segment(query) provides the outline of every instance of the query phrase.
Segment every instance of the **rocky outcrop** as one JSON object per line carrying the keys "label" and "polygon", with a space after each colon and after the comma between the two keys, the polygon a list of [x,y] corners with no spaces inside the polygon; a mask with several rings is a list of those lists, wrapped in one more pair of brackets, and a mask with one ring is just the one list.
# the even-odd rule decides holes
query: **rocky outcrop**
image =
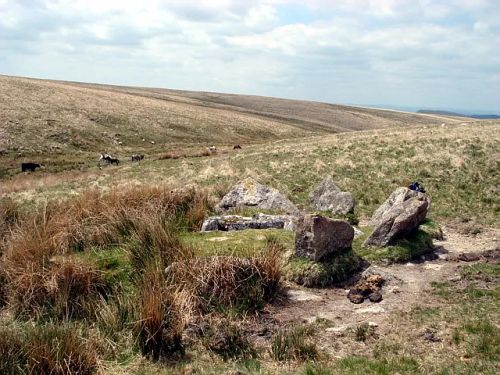
{"label": "rocky outcrop", "polygon": [[288,214],[297,215],[299,212],[298,208],[288,199],[276,189],[268,187],[257,182],[253,178],[249,177],[233,186],[230,190],[215,207],[216,211],[222,212],[237,208],[254,208],[264,210],[272,210],[284,212]]}
{"label": "rocky outcrop", "polygon": [[394,240],[412,232],[425,220],[428,211],[430,207],[430,199],[426,194],[418,192],[402,187],[394,191],[389,197],[376,211],[372,217],[371,222],[375,227],[373,232],[364,243],[365,246],[371,245],[376,246],[386,246],[392,243]]}
{"label": "rocky outcrop", "polygon": [[319,261],[332,255],[340,253],[347,249],[351,248],[354,235],[354,230],[348,222],[341,220],[335,220],[316,215],[305,215],[298,219],[297,223],[295,243],[295,255],[306,257],[314,261]]}
{"label": "rocky outcrop", "polygon": [[281,229],[294,231],[293,216],[285,215],[268,215],[260,213],[251,217],[247,217],[235,215],[217,216],[207,218],[203,223],[201,230],[202,232],[211,231],[228,231],[252,229]]}
{"label": "rocky outcrop", "polygon": [[315,190],[310,193],[309,197],[312,205],[315,209],[323,211],[331,211],[333,215],[345,215],[354,211],[355,203],[354,199],[351,193],[347,192],[342,192],[334,182],[330,176],[328,176],[317,186]]}

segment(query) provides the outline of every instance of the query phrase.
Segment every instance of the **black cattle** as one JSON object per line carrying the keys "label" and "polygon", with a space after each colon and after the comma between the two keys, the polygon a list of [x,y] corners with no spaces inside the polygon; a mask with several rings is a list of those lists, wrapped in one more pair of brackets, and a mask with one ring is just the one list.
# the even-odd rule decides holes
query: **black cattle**
{"label": "black cattle", "polygon": [[144,155],[140,154],[135,154],[131,156],[131,158],[132,162],[136,161],[140,161],[144,159]]}
{"label": "black cattle", "polygon": [[109,164],[112,164],[119,165],[119,159],[115,158],[109,158],[107,159],[106,159]]}
{"label": "black cattle", "polygon": [[22,163],[21,166],[22,172],[30,171],[33,172],[38,168],[41,168],[41,165],[36,163]]}
{"label": "black cattle", "polygon": [[238,144],[233,147],[234,150],[239,149],[241,149],[241,146]]}

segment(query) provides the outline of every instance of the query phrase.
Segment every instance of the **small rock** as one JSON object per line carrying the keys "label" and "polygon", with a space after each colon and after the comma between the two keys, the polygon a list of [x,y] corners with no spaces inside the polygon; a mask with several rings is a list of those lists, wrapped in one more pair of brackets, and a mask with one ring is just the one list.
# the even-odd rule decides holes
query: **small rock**
{"label": "small rock", "polygon": [[347,297],[352,303],[356,304],[360,304],[364,302],[365,296],[357,290],[355,290],[351,289],[348,294]]}
{"label": "small rock", "polygon": [[355,313],[359,314],[370,313],[378,314],[379,313],[384,313],[386,310],[382,307],[379,305],[373,305],[369,307],[356,310],[355,309]]}
{"label": "small rock", "polygon": [[303,290],[297,289],[288,289],[286,293],[287,297],[292,301],[296,302],[307,301],[317,301],[322,300],[322,297],[312,293]]}
{"label": "small rock", "polygon": [[378,303],[379,302],[382,300],[382,294],[379,292],[374,292],[370,294],[368,298],[372,302]]}

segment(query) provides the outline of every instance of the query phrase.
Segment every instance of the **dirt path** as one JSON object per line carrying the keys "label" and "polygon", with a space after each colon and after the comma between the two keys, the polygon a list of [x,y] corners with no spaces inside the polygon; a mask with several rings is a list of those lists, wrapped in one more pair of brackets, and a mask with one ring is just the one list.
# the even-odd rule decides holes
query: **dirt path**
{"label": "dirt path", "polygon": [[494,249],[499,247],[500,231],[496,229],[485,229],[480,234],[473,236],[462,235],[452,227],[444,227],[445,240],[435,242],[438,257],[434,260],[384,266],[370,266],[384,277],[386,282],[382,290],[383,300],[377,304],[367,301],[358,305],[352,303],[346,298],[348,290],[336,287],[321,289],[300,288],[291,285],[287,292],[290,300],[283,306],[278,306],[271,308],[270,313],[273,318],[283,323],[290,322],[311,322],[319,318],[329,319],[334,325],[326,332],[335,335],[349,327],[365,322],[371,322],[375,325],[383,325],[390,313],[396,313],[409,310],[425,297],[430,292],[431,282],[455,280],[459,277],[459,261],[446,260],[453,254],[468,252],[481,252]]}

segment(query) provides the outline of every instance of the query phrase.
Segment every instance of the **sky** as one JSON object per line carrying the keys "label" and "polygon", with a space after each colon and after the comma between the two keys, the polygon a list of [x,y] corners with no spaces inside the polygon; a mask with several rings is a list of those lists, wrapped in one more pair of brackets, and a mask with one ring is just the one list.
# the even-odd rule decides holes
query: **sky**
{"label": "sky", "polygon": [[436,108],[500,113],[500,0],[313,0],[307,1],[273,0],[0,0],[0,74],[88,82],[260,95],[313,100],[334,103],[409,108]]}

